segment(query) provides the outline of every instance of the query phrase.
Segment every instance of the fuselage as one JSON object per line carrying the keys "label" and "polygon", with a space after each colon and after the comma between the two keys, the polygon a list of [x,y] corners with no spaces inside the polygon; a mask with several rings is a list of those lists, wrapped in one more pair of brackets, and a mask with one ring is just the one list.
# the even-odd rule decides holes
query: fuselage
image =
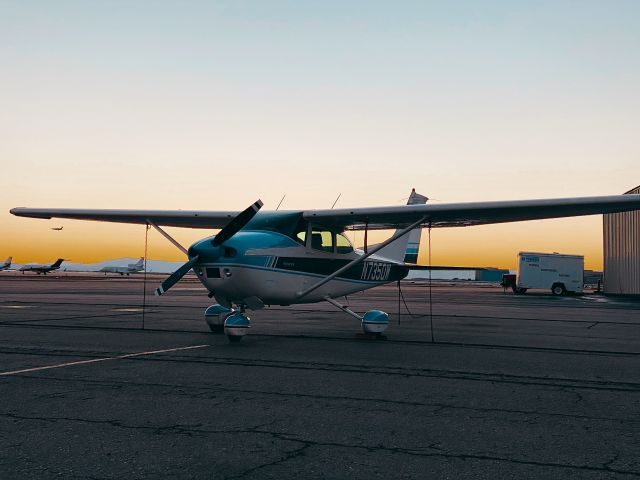
{"label": "fuselage", "polygon": [[144,267],[137,264],[132,264],[126,267],[122,266],[111,266],[103,267],[100,272],[108,273],[112,273],[127,274],[140,272]]}
{"label": "fuselage", "polygon": [[41,273],[45,275],[51,271],[59,269],[64,259],[60,259],[56,260],[53,264],[30,264],[22,266],[19,270],[23,272],[30,271],[35,272],[39,274]]}
{"label": "fuselage", "polygon": [[188,252],[191,258],[198,254],[198,262],[194,269],[200,281],[216,298],[239,304],[250,303],[245,300],[256,297],[265,304],[285,305],[318,302],[328,296],[334,298],[350,294],[404,278],[408,272],[407,266],[373,255],[307,295],[300,297],[299,293],[365,253],[354,249],[340,232],[317,231],[309,229],[303,233],[288,235],[272,231],[241,230],[220,247],[212,247],[213,235],[192,245]]}
{"label": "fuselage", "polygon": [[27,265],[20,268],[19,271],[30,271],[38,273],[43,273],[45,274],[50,272],[59,268],[58,266],[42,265]]}

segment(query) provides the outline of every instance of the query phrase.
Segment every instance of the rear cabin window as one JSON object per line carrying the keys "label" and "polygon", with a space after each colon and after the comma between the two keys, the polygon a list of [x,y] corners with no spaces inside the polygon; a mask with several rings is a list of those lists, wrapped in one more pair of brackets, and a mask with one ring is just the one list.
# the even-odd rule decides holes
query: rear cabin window
{"label": "rear cabin window", "polygon": [[335,238],[336,236],[336,252],[340,254],[344,254],[353,252],[353,248],[349,240],[342,234],[336,232]]}

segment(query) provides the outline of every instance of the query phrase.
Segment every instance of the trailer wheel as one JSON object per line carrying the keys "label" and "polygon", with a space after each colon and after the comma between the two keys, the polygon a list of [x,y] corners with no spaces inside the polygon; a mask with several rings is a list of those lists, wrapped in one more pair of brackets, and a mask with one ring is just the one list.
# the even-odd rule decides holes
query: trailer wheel
{"label": "trailer wheel", "polygon": [[526,293],[527,289],[528,288],[516,287],[515,284],[512,288],[513,292],[516,294],[522,295],[522,294]]}
{"label": "trailer wheel", "polygon": [[551,291],[554,296],[560,296],[566,294],[566,290],[563,284],[561,283],[557,283],[552,286]]}

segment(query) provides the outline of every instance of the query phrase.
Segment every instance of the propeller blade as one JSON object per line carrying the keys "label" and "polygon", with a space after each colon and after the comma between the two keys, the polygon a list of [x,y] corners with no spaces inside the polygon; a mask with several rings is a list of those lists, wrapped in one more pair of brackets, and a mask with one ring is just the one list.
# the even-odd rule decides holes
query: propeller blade
{"label": "propeller blade", "polygon": [[183,276],[187,274],[188,272],[198,260],[199,256],[195,256],[170,275],[167,279],[162,282],[160,286],[156,290],[154,295],[159,296],[163,294],[167,291],[180,280]]}
{"label": "propeller blade", "polygon": [[258,200],[239,214],[216,235],[212,243],[214,247],[219,246],[233,236],[251,220],[264,204],[261,200]]}

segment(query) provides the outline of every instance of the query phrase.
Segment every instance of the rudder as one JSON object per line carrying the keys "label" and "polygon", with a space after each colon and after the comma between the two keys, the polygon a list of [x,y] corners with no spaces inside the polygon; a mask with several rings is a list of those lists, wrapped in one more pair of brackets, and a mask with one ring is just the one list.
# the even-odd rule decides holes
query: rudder
{"label": "rudder", "polygon": [[[378,255],[397,262],[411,263],[416,264],[418,260],[419,249],[422,229],[418,227],[414,229],[408,234],[394,241],[377,252]],[[428,197],[418,194],[413,188],[406,204],[411,205],[426,204]],[[394,235],[398,233],[399,230],[395,230]]]}

